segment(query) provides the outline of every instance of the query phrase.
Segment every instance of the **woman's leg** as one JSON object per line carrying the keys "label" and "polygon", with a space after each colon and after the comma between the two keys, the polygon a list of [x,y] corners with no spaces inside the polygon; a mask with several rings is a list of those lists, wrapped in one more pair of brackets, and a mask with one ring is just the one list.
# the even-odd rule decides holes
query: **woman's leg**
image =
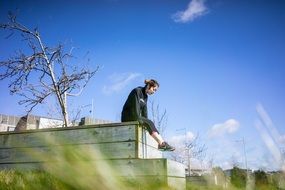
{"label": "woman's leg", "polygon": [[161,135],[157,132],[153,132],[151,135],[157,142],[160,146],[164,141]]}
{"label": "woman's leg", "polygon": [[157,129],[155,126],[155,124],[150,120],[146,118],[141,118],[142,123],[146,128],[150,135],[159,143],[162,141],[162,138]]}
{"label": "woman's leg", "polygon": [[158,149],[166,151],[174,151],[175,149],[175,148],[171,146],[166,142],[164,140],[160,134],[159,133],[154,124],[151,120],[144,118],[142,120],[146,127],[149,133],[155,140],[158,144]]}

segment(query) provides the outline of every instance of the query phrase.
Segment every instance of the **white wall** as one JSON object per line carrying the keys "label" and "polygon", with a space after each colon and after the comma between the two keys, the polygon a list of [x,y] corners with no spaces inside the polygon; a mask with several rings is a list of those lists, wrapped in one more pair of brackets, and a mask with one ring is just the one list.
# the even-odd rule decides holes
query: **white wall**
{"label": "white wall", "polygon": [[42,118],[40,118],[39,125],[39,129],[46,128],[53,128],[62,127],[63,123],[63,121],[54,119]]}

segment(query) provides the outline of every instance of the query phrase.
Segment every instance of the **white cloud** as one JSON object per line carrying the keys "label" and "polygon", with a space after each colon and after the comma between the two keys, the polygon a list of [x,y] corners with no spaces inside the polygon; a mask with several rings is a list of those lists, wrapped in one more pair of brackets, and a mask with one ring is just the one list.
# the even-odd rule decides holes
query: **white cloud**
{"label": "white cloud", "polygon": [[191,132],[189,130],[186,134],[186,137],[185,134],[181,135],[172,136],[169,141],[172,144],[176,146],[179,146],[184,147],[185,145],[185,141],[191,141],[195,139],[195,135]]}
{"label": "white cloud", "polygon": [[239,129],[239,125],[240,126],[238,121],[234,119],[230,119],[228,120],[223,123],[213,125],[209,132],[209,136],[212,137],[221,136],[225,134],[231,134],[235,132]]}
{"label": "white cloud", "polygon": [[120,91],[126,87],[129,84],[137,78],[141,76],[141,74],[137,73],[122,73],[118,74],[113,74],[110,76],[109,77],[110,84],[103,87],[103,93],[107,94],[116,93]]}
{"label": "white cloud", "polygon": [[188,5],[187,9],[183,11],[179,11],[172,16],[173,20],[176,22],[184,23],[192,21],[197,18],[207,13],[208,12],[208,8],[204,5],[205,0],[191,0]]}

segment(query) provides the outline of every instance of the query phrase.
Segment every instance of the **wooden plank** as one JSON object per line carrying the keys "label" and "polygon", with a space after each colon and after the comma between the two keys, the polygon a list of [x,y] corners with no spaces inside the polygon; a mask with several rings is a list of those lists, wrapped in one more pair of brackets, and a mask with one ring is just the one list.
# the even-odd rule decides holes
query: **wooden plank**
{"label": "wooden plank", "polygon": [[185,178],[185,165],[181,163],[171,160],[167,159],[167,176],[181,177]]}
{"label": "wooden plank", "polygon": [[[56,130],[52,129],[48,130],[35,130],[13,133],[4,133],[0,134],[0,148],[22,147],[45,146],[55,145],[70,144],[100,143],[107,142],[116,142],[136,140],[154,148],[157,148],[157,142],[151,137],[147,131],[140,126],[129,123],[129,125],[115,125],[110,124],[110,126],[106,124],[99,127],[97,126],[68,128],[68,130],[65,128],[61,128],[61,130]],[[135,134],[137,129],[135,128],[139,128],[137,134]]]}
{"label": "wooden plank", "polygon": [[158,146],[158,144],[154,139],[145,128],[146,127],[144,127],[140,125],[140,127],[138,129],[138,141],[141,142],[145,143],[146,144],[155,148],[159,147]]}
{"label": "wooden plank", "polygon": [[115,159],[117,160],[112,160],[110,163],[113,167],[115,170],[120,172],[119,176],[136,176],[155,175],[153,176],[159,175],[163,176],[167,175],[166,159]]}
{"label": "wooden plank", "polygon": [[23,133],[18,133],[0,134],[0,148],[23,147],[49,146],[52,145],[77,144],[95,143],[112,142],[116,142],[133,141],[137,139],[135,131],[138,126],[136,125],[125,125],[127,126],[99,127],[83,128],[79,128],[67,130],[61,130],[41,131],[30,133],[25,132]]}
{"label": "wooden plank", "polygon": [[[70,159],[98,159],[107,158],[111,159],[120,158],[137,158],[136,151],[136,144],[135,140],[130,142],[109,143],[95,144],[68,145],[62,146],[35,147],[25,148],[10,148],[0,149],[0,163],[19,162],[32,162],[49,161],[66,158],[64,156],[70,156]],[[72,156],[73,151],[78,153],[74,153]],[[82,153],[83,157],[79,155]]]}
{"label": "wooden plank", "polygon": [[162,158],[163,156],[163,155],[162,151],[158,150],[158,144],[145,128],[146,127],[139,127],[138,130],[138,141],[141,142],[140,147],[138,147],[139,153],[140,154],[142,154],[138,157],[143,158]]}
{"label": "wooden plank", "polygon": [[109,127],[129,126],[130,125],[138,125],[140,124],[136,121],[133,121],[129,122],[113,123],[101,124],[87,125],[70,127],[52,128],[36,129],[32,130],[16,131],[10,131],[0,132],[0,136],[3,135],[10,134],[27,133],[35,133],[49,131],[64,131],[73,130],[89,128]]}
{"label": "wooden plank", "polygon": [[[108,170],[103,172],[112,172],[112,174],[122,178],[123,180],[128,182],[128,183],[136,185],[136,187],[145,187],[145,185],[149,185],[153,188],[155,184],[160,186],[167,186],[177,190],[185,190],[186,186],[185,176],[183,177],[179,177],[179,172],[177,175],[171,174],[175,176],[169,176],[169,169],[168,164],[174,164],[165,159],[117,159],[113,160],[107,160],[87,161],[69,162],[65,161],[59,162],[37,163],[12,163],[0,164],[0,169],[7,169],[30,170],[44,170],[44,168],[52,168],[56,167],[60,172],[62,168],[72,171],[76,171],[78,166],[81,168],[94,168],[94,175],[98,175],[98,170],[102,170],[102,166],[107,163],[112,170]],[[69,169],[65,166],[73,167],[76,169]],[[93,175],[92,172],[88,171],[88,175],[89,174]]]}
{"label": "wooden plank", "polygon": [[[52,153],[53,149],[52,146],[58,147],[58,145],[65,145],[77,147],[77,145],[88,146],[84,144],[95,144],[90,146],[97,147],[104,155],[111,159],[116,158],[162,158],[162,152],[158,151],[156,147],[150,146],[142,141],[146,138],[141,138],[142,142],[138,142],[139,136],[148,136],[153,140],[146,130],[142,129],[142,127],[138,125],[134,125],[133,123],[125,123],[118,125],[106,125],[91,127],[76,128],[57,130],[52,129],[50,130],[39,130],[36,132],[29,132],[0,134],[0,162],[13,162],[17,159],[17,162],[21,162],[38,161],[30,157],[31,153]],[[114,143],[123,142],[131,142],[135,143],[131,145],[132,149],[124,150],[117,143],[114,147],[110,142]],[[101,144],[109,143],[105,145]],[[116,154],[115,152],[120,152]]]}
{"label": "wooden plank", "polygon": [[25,171],[40,170],[44,170],[43,165],[43,163],[41,162],[30,162],[20,163],[22,162],[17,163],[13,162],[15,163],[0,163],[0,170],[12,170],[10,169],[14,170]]}
{"label": "wooden plank", "polygon": [[161,151],[157,149],[157,147],[155,148],[151,146],[150,146],[147,144],[140,142],[138,147],[138,157],[141,158],[162,158],[163,156]]}

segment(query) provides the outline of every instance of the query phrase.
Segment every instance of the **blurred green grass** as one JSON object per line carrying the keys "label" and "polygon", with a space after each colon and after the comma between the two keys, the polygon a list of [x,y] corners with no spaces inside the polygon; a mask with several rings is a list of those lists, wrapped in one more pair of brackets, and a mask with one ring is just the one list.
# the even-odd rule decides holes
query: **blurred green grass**
{"label": "blurred green grass", "polygon": [[[43,162],[37,163],[39,167],[34,167],[32,170],[28,168],[20,170],[12,169],[0,170],[0,190],[78,190],[125,190],[173,190],[165,185],[167,184],[148,178],[136,178],[136,176],[130,176],[124,177],[120,176],[120,171],[116,171],[108,158],[103,155],[99,150],[84,146],[75,146],[67,145],[64,139],[57,140],[51,137],[43,139],[47,143],[48,151],[35,151],[31,149],[25,153],[35,160],[48,160]],[[284,173],[269,175],[261,171],[251,178],[250,184],[246,189],[246,186],[236,187],[233,182],[237,184],[246,184],[245,178],[241,177],[245,175],[244,170],[236,168],[239,175],[236,175],[236,179],[233,180],[220,169],[213,169],[213,173],[202,177],[202,183],[198,184],[187,181],[186,190],[218,190],[222,189],[233,190],[240,190],[244,189],[251,190],[278,190],[285,189],[285,180]],[[214,174],[220,180],[218,185],[214,185]],[[138,167],[137,170],[143,169]]]}
{"label": "blurred green grass", "polygon": [[92,148],[87,148],[83,146],[76,146],[64,145],[65,143],[64,138],[59,141],[52,138],[44,139],[48,146],[44,151],[34,151],[34,149],[28,149],[24,152],[33,160],[40,160],[45,162],[33,163],[25,163],[25,169],[12,169],[0,170],[0,190],[27,190],[46,190],[75,190],[79,189],[86,190],[112,190],[117,189],[121,190],[138,189],[145,189],[172,190],[166,184],[158,182],[156,183],[154,179],[150,184],[147,178],[136,179],[136,176],[132,176],[122,177],[113,167],[110,160],[102,154],[99,150]]}
{"label": "blurred green grass", "polygon": [[113,182],[108,180],[104,181],[96,176],[92,176],[92,180],[88,177],[80,177],[75,181],[73,180],[79,176],[74,175],[71,179],[60,178],[49,173],[45,171],[35,171],[37,170],[29,171],[7,170],[2,170],[0,173],[0,189],[3,190],[75,190],[79,189],[86,190],[84,189],[103,190],[109,189],[128,190],[142,189],[155,190],[173,190],[172,188],[165,186],[161,184],[150,184],[146,181],[139,182],[135,181],[126,181],[119,178],[119,176],[117,180],[121,182],[118,186]]}

